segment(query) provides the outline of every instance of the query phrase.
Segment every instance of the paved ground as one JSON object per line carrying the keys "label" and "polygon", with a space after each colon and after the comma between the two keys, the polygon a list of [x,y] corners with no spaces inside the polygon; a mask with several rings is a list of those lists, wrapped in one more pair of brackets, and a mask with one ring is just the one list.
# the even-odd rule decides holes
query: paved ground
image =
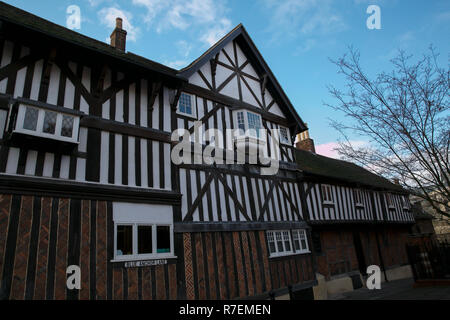
{"label": "paved ground", "polygon": [[405,279],[401,280],[393,281],[387,283],[385,282],[381,284],[381,290],[368,290],[367,288],[363,288],[346,293],[335,295],[328,298],[331,300],[450,300],[450,286],[445,286],[447,287],[440,286],[417,288],[413,288],[414,279]]}

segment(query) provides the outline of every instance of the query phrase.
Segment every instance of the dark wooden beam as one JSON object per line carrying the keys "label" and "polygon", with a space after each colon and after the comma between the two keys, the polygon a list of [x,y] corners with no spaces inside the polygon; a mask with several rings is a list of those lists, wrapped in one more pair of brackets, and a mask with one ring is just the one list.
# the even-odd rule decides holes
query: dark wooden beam
{"label": "dark wooden beam", "polygon": [[111,201],[123,201],[137,203],[147,203],[164,204],[168,205],[175,204],[179,205],[181,202],[181,194],[176,192],[168,191],[116,186],[85,183],[33,177],[9,176],[4,176],[0,175],[0,192],[7,194],[22,194],[38,196],[51,196],[63,198],[65,197],[87,199]]}
{"label": "dark wooden beam", "polygon": [[174,224],[174,232],[178,233],[189,232],[221,232],[244,231],[274,230],[295,229],[306,229],[310,228],[306,222],[287,221],[273,222],[260,221],[256,222],[232,222],[228,221],[227,223],[219,222],[183,222]]}
{"label": "dark wooden beam", "polygon": [[288,127],[290,126],[290,123],[285,119],[274,114],[265,111],[252,105],[224,95],[219,93],[213,92],[207,89],[191,84],[185,84],[183,90],[188,93],[197,95],[210,100],[220,103],[229,107],[232,109],[236,109],[243,108],[256,113],[261,114],[262,118],[269,121]]}
{"label": "dark wooden beam", "polygon": [[84,116],[80,121],[80,126],[91,128],[127,135],[158,141],[169,143],[171,142],[170,133],[150,128],[145,127],[141,127],[134,125],[126,123],[103,119],[103,118],[92,116]]}

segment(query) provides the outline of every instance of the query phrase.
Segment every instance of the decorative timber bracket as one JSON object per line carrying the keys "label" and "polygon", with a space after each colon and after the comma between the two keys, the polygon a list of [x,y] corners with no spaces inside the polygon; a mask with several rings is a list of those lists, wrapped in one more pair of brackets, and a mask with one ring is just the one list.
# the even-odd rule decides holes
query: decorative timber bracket
{"label": "decorative timber bracket", "polygon": [[172,111],[176,111],[178,103],[181,93],[183,89],[183,84],[176,89],[170,90],[169,93],[169,100],[171,108]]}
{"label": "decorative timber bracket", "polygon": [[219,53],[217,53],[214,59],[211,59],[210,62],[212,76],[215,77],[216,75],[218,61],[219,55]]}
{"label": "decorative timber bracket", "polygon": [[261,78],[261,91],[263,96],[265,95],[265,91],[267,83],[267,74],[264,74]]}
{"label": "decorative timber bracket", "polygon": [[162,82],[160,81],[156,82],[154,82],[151,84],[151,88],[149,88],[150,93],[150,97],[148,105],[148,110],[151,114],[152,113],[154,108],[153,108],[156,98],[159,93],[162,86]]}
{"label": "decorative timber bracket", "polygon": [[93,94],[94,98],[98,99],[99,100],[100,99],[104,89],[104,80],[105,80],[108,69],[108,65],[104,64],[101,69],[99,75],[98,73],[98,78],[96,87],[94,90]]}

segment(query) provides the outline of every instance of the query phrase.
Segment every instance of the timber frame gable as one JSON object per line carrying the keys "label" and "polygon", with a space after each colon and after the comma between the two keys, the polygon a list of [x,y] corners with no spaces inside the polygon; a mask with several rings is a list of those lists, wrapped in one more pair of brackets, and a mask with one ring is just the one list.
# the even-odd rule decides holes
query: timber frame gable
{"label": "timber frame gable", "polygon": [[[269,120],[290,128],[292,143],[296,134],[304,131],[308,128],[297,113],[272,72],[242,24],[239,24],[207,51],[188,66],[179,71],[179,75],[186,79],[191,79],[194,75],[202,80],[204,87],[190,83],[186,84],[186,92],[196,93],[234,108],[242,107],[254,112],[261,114],[264,120]],[[232,97],[222,90],[226,87],[230,87],[229,82],[238,80],[236,85],[238,93],[238,97]],[[217,82],[218,68],[226,72],[226,76]],[[248,100],[243,97],[243,90],[250,94]],[[259,88],[256,91],[256,84]],[[274,113],[275,108],[278,114]]]}

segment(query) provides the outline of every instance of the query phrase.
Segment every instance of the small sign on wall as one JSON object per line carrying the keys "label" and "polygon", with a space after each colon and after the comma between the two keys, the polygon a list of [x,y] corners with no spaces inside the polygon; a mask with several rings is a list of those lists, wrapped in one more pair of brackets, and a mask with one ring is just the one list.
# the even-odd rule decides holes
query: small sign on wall
{"label": "small sign on wall", "polygon": [[144,267],[160,265],[164,265],[167,264],[167,259],[159,259],[157,260],[151,260],[135,261],[125,262],[124,266],[125,268]]}

